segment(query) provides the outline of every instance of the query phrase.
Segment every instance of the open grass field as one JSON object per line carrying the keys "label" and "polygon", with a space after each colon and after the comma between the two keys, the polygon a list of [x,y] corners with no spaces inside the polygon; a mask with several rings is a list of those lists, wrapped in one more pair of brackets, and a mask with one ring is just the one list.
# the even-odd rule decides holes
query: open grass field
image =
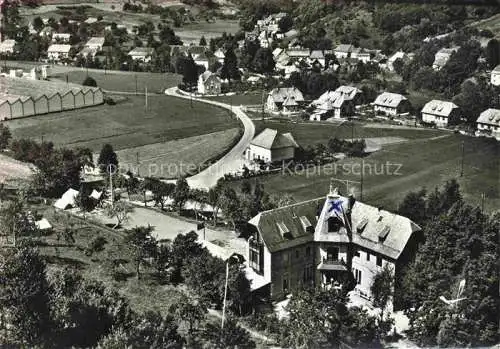
{"label": "open grass field", "polygon": [[[331,177],[345,180],[360,181],[360,166],[364,165],[363,201],[392,210],[396,209],[399,203],[407,192],[425,187],[429,190],[441,185],[447,180],[454,178],[458,179],[466,200],[474,204],[481,204],[481,193],[485,194],[485,209],[491,211],[500,207],[499,181],[500,169],[499,165],[500,153],[499,143],[490,139],[468,137],[450,133],[428,130],[420,130],[386,129],[362,127],[355,129],[355,137],[401,137],[408,141],[395,144],[385,144],[380,151],[371,154],[362,159],[358,158],[347,158],[332,165],[311,168],[308,172],[304,171],[295,174],[285,173],[260,177],[259,179],[269,193],[284,192],[289,193],[297,200],[305,200],[325,195],[328,189]],[[259,130],[264,126],[278,128],[281,132],[292,131],[299,144],[306,145],[324,141],[335,135],[350,138],[350,127],[340,126],[336,132],[334,128],[321,125],[305,128],[299,124],[293,129],[285,124],[271,124],[267,122],[263,125],[257,122]],[[464,142],[464,176],[460,178],[461,154],[461,142]],[[360,184],[351,183],[350,187],[360,198]],[[346,183],[335,182],[341,191],[346,192]]]}
{"label": "open grass field", "polygon": [[49,96],[55,93],[65,94],[67,92],[73,90],[81,90],[83,86],[81,85],[59,81],[49,81],[14,78],[0,76],[0,95],[17,96],[30,96],[36,98],[42,95],[46,95]]}
{"label": "open grass field", "polygon": [[[105,90],[111,91],[130,92],[136,92],[136,88],[139,93],[144,93],[146,86],[149,93],[164,93],[164,90],[170,87],[177,86],[182,79],[181,75],[170,73],[142,73],[120,72],[104,72],[104,70],[92,70],[87,74],[96,80],[98,86]],[[73,71],[52,75],[52,79],[59,81],[66,81],[66,75],[70,83],[81,84],[87,76],[86,70],[75,70]]]}
{"label": "open grass field", "polygon": [[371,127],[362,123],[354,123],[354,129],[349,121],[341,124],[324,122],[320,123],[314,122],[307,122],[295,123],[287,121],[263,120],[253,120],[256,127],[256,134],[260,133],[263,129],[268,128],[275,129],[282,133],[291,132],[296,140],[302,147],[311,146],[318,143],[326,144],[330,138],[351,138],[353,134],[355,138],[401,137],[407,139],[420,139],[434,137],[442,134],[442,131],[428,129],[394,128],[387,128]]}
{"label": "open grass field", "polygon": [[169,96],[150,96],[147,112],[144,105],[144,97],[130,96],[114,106],[107,105],[28,118],[11,120],[7,123],[15,138],[25,138],[50,140],[59,146],[78,147],[87,147],[97,153],[105,142],[111,144],[120,154],[124,154],[125,162],[133,156],[135,165],[137,152],[139,152],[139,160],[148,164],[152,162],[166,166],[171,162],[195,163],[198,164],[211,159],[226,150],[232,144],[240,126],[237,120],[233,119],[227,111],[216,107],[194,102],[191,110],[189,102]]}
{"label": "open grass field", "polygon": [[254,93],[250,92],[246,94],[236,94],[231,96],[227,96],[207,97],[206,100],[212,100],[221,102],[234,105],[234,106],[245,105],[262,105],[262,93]]}

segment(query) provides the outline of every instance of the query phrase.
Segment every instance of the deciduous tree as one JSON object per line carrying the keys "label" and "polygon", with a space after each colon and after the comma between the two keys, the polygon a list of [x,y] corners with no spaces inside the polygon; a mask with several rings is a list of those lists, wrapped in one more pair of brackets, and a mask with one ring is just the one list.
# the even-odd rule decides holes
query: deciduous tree
{"label": "deciduous tree", "polygon": [[142,226],[143,227],[136,227],[125,231],[124,243],[130,246],[134,259],[137,278],[140,279],[141,277],[141,273],[140,268],[142,263],[146,258],[154,256],[157,246],[157,242],[151,234],[154,229],[150,226],[146,227]]}

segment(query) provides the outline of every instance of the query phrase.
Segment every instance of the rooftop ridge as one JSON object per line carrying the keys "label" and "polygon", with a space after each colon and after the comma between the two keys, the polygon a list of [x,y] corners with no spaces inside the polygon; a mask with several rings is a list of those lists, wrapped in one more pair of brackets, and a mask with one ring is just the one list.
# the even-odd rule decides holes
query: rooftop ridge
{"label": "rooftop ridge", "polygon": [[279,210],[286,209],[296,206],[301,205],[315,201],[324,199],[324,197],[317,197],[319,198],[311,199],[299,202],[284,206],[259,212],[259,214],[263,215],[267,213],[274,212]]}

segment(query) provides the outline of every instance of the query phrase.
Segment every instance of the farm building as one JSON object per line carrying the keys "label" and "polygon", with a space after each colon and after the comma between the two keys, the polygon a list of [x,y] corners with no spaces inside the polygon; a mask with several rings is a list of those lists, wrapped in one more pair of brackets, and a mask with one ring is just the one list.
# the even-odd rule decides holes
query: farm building
{"label": "farm building", "polygon": [[477,128],[476,135],[481,136],[486,136],[493,137],[500,141],[500,109],[492,109],[490,108],[481,113],[479,117],[476,122],[477,124]]}
{"label": "farm building", "polygon": [[455,124],[460,120],[459,107],[452,102],[437,100],[433,100],[427,103],[426,103],[421,112],[422,114],[422,121],[426,123],[430,123],[434,124],[439,127],[445,127],[449,125]]}
{"label": "farm building", "polygon": [[275,88],[269,92],[266,103],[266,107],[267,111],[274,112],[282,112],[286,113],[296,111],[300,105],[300,104],[304,102],[304,98],[302,92],[298,89],[294,87],[289,88]]}
{"label": "farm building", "polygon": [[411,107],[410,103],[407,98],[402,95],[394,93],[384,92],[375,99],[374,104],[374,108],[375,112],[382,113],[395,116],[409,112]]}
{"label": "farm building", "polygon": [[260,160],[267,163],[291,159],[293,159],[295,155],[295,149],[299,147],[291,133],[281,134],[276,130],[267,128],[252,140],[249,147],[246,152],[246,158],[249,160]]}

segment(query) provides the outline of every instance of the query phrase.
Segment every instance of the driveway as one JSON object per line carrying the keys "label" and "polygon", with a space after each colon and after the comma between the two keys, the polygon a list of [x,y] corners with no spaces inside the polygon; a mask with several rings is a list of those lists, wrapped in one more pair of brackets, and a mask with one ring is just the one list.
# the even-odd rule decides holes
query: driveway
{"label": "driveway", "polygon": [[218,179],[229,173],[234,173],[241,170],[243,166],[246,162],[243,156],[255,134],[255,126],[249,117],[242,111],[241,107],[231,105],[215,101],[207,100],[188,96],[178,93],[176,86],[166,90],[165,94],[179,98],[190,99],[204,103],[211,104],[232,111],[239,120],[243,123],[244,129],[243,135],[237,144],[231,150],[215,163],[199,173],[186,179],[191,188],[204,189],[208,189],[216,185]]}

